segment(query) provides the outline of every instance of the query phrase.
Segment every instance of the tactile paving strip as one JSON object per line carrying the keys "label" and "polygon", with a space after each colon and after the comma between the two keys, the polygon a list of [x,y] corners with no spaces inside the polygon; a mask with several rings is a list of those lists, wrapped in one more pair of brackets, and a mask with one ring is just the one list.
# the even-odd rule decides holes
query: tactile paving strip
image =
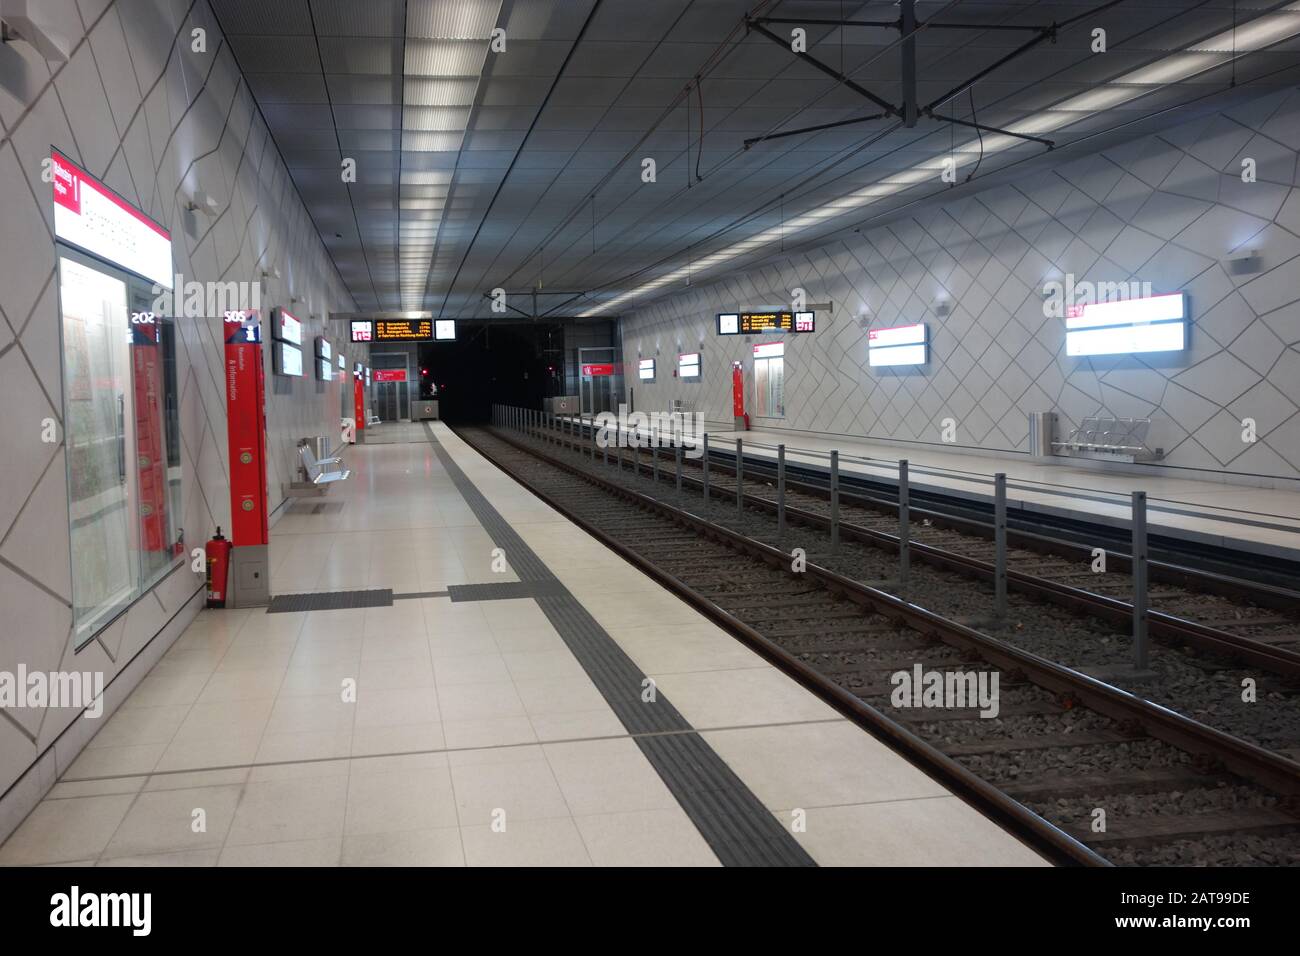
{"label": "tactile paving strip", "polygon": [[540,597],[558,593],[564,588],[556,579],[537,581],[533,580],[513,582],[485,583],[461,585],[448,585],[447,592],[452,602],[471,602]]}
{"label": "tactile paving strip", "polygon": [[495,545],[503,549],[521,584],[546,585],[551,593],[536,595],[537,603],[720,861],[727,866],[816,866],[811,857],[661,692],[652,704],[641,700],[648,678],[508,524],[439,444],[430,427],[426,426],[429,441],[445,470]]}
{"label": "tactile paving strip", "polygon": [[276,613],[335,610],[354,608],[379,607],[391,606],[393,602],[393,594],[391,589],[368,589],[331,592],[317,592],[280,595],[273,597],[267,608],[267,613]]}

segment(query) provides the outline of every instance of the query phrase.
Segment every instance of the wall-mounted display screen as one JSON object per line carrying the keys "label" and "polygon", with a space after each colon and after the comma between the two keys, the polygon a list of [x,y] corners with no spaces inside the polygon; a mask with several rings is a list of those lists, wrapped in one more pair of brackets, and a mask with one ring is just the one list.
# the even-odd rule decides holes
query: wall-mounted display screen
{"label": "wall-mounted display screen", "polygon": [[434,339],[434,323],[432,319],[403,320],[376,320],[352,320],[350,324],[351,342],[362,342],[430,341]]}
{"label": "wall-mounted display screen", "polygon": [[1187,318],[1186,295],[1181,292],[1145,298],[1087,304],[1070,308],[1066,321],[1066,345],[1068,356],[1090,356],[1183,350],[1187,348]]}
{"label": "wall-mounted display screen", "polygon": [[275,330],[275,337],[283,341],[296,345],[302,345],[302,323],[282,308],[277,310],[277,318],[274,326]]}
{"label": "wall-mounted display screen", "polygon": [[318,357],[316,361],[317,371],[317,378],[322,381],[331,381],[333,377],[333,367],[332,362],[328,359]]}
{"label": "wall-mounted display screen", "polygon": [[680,378],[685,379],[697,379],[700,377],[701,361],[700,353],[683,353],[678,356],[678,373]]}
{"label": "wall-mounted display screen", "polygon": [[654,358],[648,359],[640,359],[638,367],[638,376],[641,381],[651,381],[655,380],[656,362]]}
{"label": "wall-mounted display screen", "polygon": [[337,358],[337,362],[339,371],[346,371],[346,359],[344,355],[340,353]]}
{"label": "wall-mounted display screen", "polygon": [[434,338],[438,341],[451,341],[456,339],[456,325],[455,320],[436,320],[434,323]]}
{"label": "wall-mounted display screen", "polygon": [[815,316],[813,312],[764,311],[758,312],[717,313],[717,330],[719,335],[740,334],[760,334],[769,332],[800,333],[815,331]]}
{"label": "wall-mounted display screen", "polygon": [[908,326],[871,330],[868,335],[868,359],[870,367],[890,367],[924,365],[928,359],[928,325],[921,323]]}
{"label": "wall-mounted display screen", "polygon": [[303,366],[302,351],[297,347],[286,342],[277,341],[273,343],[274,363],[274,370],[276,374],[288,376],[303,376]]}
{"label": "wall-mounted display screen", "polygon": [[158,224],[127,203],[114,192],[58,152],[52,151],[51,164],[55,237],[145,278],[168,290],[173,290],[174,278],[170,234]]}
{"label": "wall-mounted display screen", "polygon": [[331,344],[324,336],[317,336],[315,339],[315,353],[317,357],[327,360],[327,362],[333,359],[333,353]]}

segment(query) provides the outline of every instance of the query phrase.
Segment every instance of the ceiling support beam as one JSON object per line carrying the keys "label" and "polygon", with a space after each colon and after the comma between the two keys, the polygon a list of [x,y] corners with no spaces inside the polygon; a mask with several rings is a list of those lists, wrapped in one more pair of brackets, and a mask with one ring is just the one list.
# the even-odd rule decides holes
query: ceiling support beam
{"label": "ceiling support beam", "polygon": [[744,149],[748,150],[753,145],[760,142],[829,129],[873,121],[886,118],[887,114],[882,112],[866,116],[817,125],[746,139],[743,144]]}
{"label": "ceiling support beam", "polygon": [[[1056,42],[1059,25],[1006,27],[1033,32],[1033,36],[997,61],[925,106],[917,106],[915,35],[922,29],[993,29],[997,27],[970,24],[919,22],[915,14],[915,0],[900,0],[900,17],[893,21],[868,21],[837,19],[804,19],[764,17],[749,18],[745,21],[747,28],[790,50],[795,56],[881,107],[883,114],[791,130],[746,140],[743,145],[746,150],[758,142],[833,128],[874,119],[898,117],[904,127],[916,127],[918,118],[922,117],[1041,144],[1051,150],[1056,145],[1053,141],[1001,128],[940,114],[936,110],[973,86],[983,78],[1045,41]],[[768,23],[825,25],[842,27],[863,26],[897,29],[900,33],[901,82],[903,95],[902,107],[887,102],[840,72],[805,52],[792,51],[789,42],[763,25]],[[1112,0],[1100,9],[1112,6],[1119,0]]]}
{"label": "ceiling support beam", "polygon": [[848,88],[869,100],[883,110],[886,116],[901,116],[899,108],[868,90],[845,75],[807,53],[793,51],[788,40],[780,37],[756,21],[751,19],[746,21],[749,28],[772,41],[821,72],[835,79]]}

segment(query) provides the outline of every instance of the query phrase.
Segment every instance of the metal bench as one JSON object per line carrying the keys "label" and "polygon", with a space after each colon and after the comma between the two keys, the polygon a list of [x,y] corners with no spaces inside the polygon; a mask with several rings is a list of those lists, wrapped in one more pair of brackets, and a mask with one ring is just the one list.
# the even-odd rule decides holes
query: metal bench
{"label": "metal bench", "polygon": [[1052,441],[1052,448],[1055,453],[1068,456],[1115,459],[1133,461],[1145,460],[1150,461],[1159,460],[1164,457],[1163,448],[1151,449],[1147,441],[1152,420],[1145,418],[1120,418],[1104,416],[1092,416],[1083,418],[1078,428],[1073,428],[1067,441]]}
{"label": "metal bench", "polygon": [[327,485],[337,481],[346,480],[350,475],[350,469],[326,471],[326,466],[340,465],[341,459],[336,456],[320,460],[316,458],[308,444],[301,444],[298,449],[302,464],[302,468],[306,481],[314,485]]}

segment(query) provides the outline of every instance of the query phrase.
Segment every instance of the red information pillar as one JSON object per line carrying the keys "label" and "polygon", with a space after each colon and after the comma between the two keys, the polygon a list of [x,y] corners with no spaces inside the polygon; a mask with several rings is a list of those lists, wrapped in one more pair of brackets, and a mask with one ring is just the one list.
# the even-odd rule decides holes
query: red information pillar
{"label": "red information pillar", "polygon": [[131,313],[130,328],[135,419],[136,463],[140,503],[140,546],[144,552],[163,554],[174,550],[173,542],[169,540],[167,513],[167,486],[162,399],[163,389],[163,373],[159,352],[159,320],[153,312]]}
{"label": "red information pillar", "polygon": [[741,362],[735,360],[732,365],[733,412],[735,430],[739,431],[746,430],[747,426],[744,408],[744,398],[743,367]]}
{"label": "red information pillar", "polygon": [[364,431],[366,422],[364,386],[364,377],[354,372],[354,383],[353,387],[354,399],[355,428],[357,432]]}
{"label": "red information pillar", "polygon": [[269,542],[265,442],[265,384],[259,318],[256,312],[227,312],[224,322],[231,502],[231,540],[234,548],[266,546]]}

